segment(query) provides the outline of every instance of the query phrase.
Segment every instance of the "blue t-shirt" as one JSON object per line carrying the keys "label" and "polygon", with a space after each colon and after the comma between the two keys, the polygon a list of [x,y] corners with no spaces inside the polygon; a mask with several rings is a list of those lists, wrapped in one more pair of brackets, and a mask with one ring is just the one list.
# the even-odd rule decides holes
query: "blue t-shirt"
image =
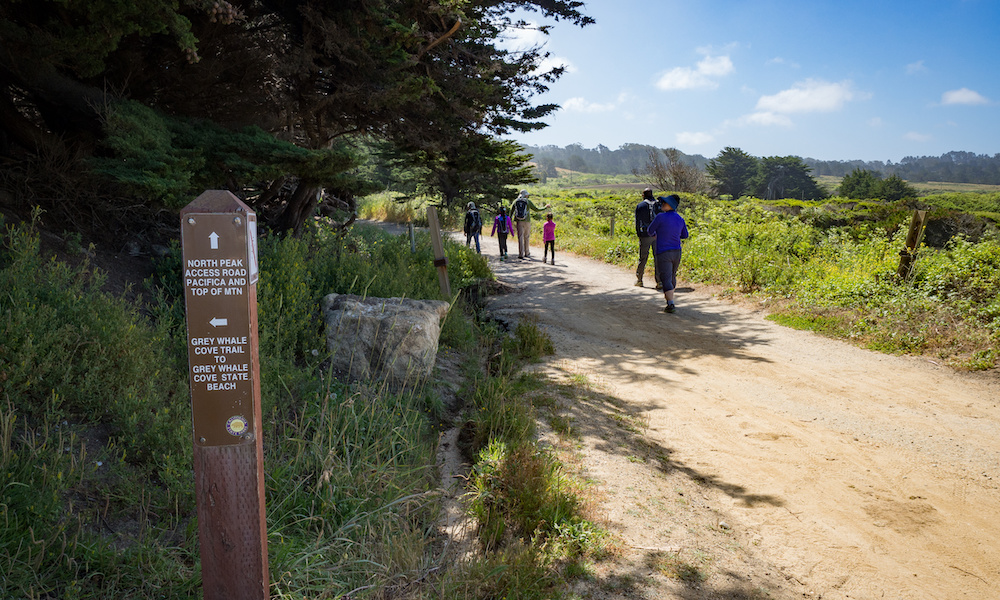
{"label": "blue t-shirt", "polygon": [[656,237],[655,248],[655,255],[671,250],[678,250],[682,249],[681,240],[689,237],[685,220],[675,211],[670,210],[658,214],[653,220],[648,230],[649,234]]}

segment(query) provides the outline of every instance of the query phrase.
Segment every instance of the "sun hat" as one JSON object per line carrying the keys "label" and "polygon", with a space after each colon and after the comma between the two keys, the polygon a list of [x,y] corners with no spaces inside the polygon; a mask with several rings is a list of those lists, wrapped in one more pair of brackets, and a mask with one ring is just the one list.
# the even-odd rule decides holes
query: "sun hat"
{"label": "sun hat", "polygon": [[657,198],[659,204],[665,203],[670,205],[671,209],[676,210],[679,204],[680,198],[676,194],[672,194],[665,197],[662,196]]}

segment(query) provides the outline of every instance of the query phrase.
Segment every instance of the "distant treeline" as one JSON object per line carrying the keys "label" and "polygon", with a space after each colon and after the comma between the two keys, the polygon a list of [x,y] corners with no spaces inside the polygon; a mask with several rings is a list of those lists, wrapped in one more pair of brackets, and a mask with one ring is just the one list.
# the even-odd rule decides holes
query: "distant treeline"
{"label": "distant treeline", "polygon": [[[803,157],[803,162],[811,168],[813,176],[829,176],[842,177],[857,169],[880,172],[885,176],[896,175],[910,182],[945,182],[1000,185],[1000,154],[988,155],[957,151],[951,151],[938,157],[926,156],[915,157],[907,156],[897,163],[892,162],[855,160],[845,161],[826,161]],[[552,176],[556,167],[580,172],[612,175],[629,174],[646,166],[650,146],[641,144],[625,144],[615,151],[602,145],[589,149],[579,144],[572,144],[563,148],[556,146],[526,146],[525,151],[533,155],[541,170]],[[710,159],[698,154],[688,155],[681,153],[684,161],[703,170]]]}
{"label": "distant treeline", "polygon": [[[572,144],[563,148],[552,145],[538,147],[534,146],[526,146],[525,151],[533,156],[541,171],[549,176],[555,176],[555,168],[561,168],[579,172],[612,175],[630,174],[645,167],[649,156],[649,151],[656,147],[640,144],[625,144],[615,151],[601,144],[592,149],[588,149],[579,144]],[[692,164],[703,170],[709,160],[699,155],[686,155],[681,153],[685,162]]]}

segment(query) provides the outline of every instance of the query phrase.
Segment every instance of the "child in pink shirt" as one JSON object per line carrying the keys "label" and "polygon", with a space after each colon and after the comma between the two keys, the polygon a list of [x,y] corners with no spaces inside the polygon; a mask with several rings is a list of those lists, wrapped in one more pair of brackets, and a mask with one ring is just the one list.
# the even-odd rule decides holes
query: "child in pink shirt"
{"label": "child in pink shirt", "polygon": [[553,221],[553,214],[549,212],[546,216],[546,222],[543,226],[543,240],[544,246],[543,263],[547,261],[545,259],[547,256],[551,248],[551,264],[555,265],[554,258],[554,249],[555,233],[554,233],[556,225]]}

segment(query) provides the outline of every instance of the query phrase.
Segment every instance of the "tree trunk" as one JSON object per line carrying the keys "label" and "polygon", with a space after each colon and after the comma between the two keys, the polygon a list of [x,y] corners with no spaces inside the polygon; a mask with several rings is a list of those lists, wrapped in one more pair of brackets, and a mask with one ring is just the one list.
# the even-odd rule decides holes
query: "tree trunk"
{"label": "tree trunk", "polygon": [[290,231],[293,236],[298,237],[302,232],[302,227],[308,218],[314,214],[322,187],[316,184],[304,182],[300,182],[281,211],[275,216],[270,228],[281,235]]}

